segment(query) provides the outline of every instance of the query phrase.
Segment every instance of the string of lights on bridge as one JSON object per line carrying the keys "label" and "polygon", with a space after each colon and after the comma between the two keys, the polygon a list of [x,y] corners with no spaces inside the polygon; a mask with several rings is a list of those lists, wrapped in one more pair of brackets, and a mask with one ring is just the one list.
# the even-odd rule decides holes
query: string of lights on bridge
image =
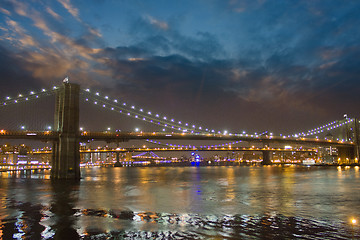
{"label": "string of lights on bridge", "polygon": [[348,124],[352,123],[354,120],[355,119],[347,118],[341,122],[337,121],[334,121],[316,128],[306,131],[308,132],[303,132],[291,135],[288,135],[288,137],[302,137],[311,136],[323,133],[325,130],[330,131],[330,130],[334,130]]}
{"label": "string of lights on bridge", "polygon": [[[274,134],[265,132],[261,133],[248,134],[244,131],[239,134],[233,134],[226,131],[218,131],[193,124],[185,123],[181,121],[158,114],[156,114],[151,111],[146,111],[142,108],[128,105],[127,103],[114,99],[109,98],[109,96],[100,94],[99,92],[93,92],[88,89],[82,89],[81,95],[85,96],[85,102],[91,102],[96,105],[109,109],[133,118],[164,127],[163,132],[166,128],[182,132],[200,134],[215,134],[234,135],[254,137],[258,137],[264,135],[268,135],[272,136]],[[44,88],[39,91],[31,91],[27,94],[20,94],[15,97],[7,96],[4,101],[0,101],[0,106],[5,106],[24,102],[46,96],[56,93],[60,87],[54,86],[48,90]],[[313,129],[307,131],[289,135],[278,134],[284,138],[291,138],[315,136],[324,132],[334,130],[352,122],[355,120],[351,118],[347,118],[341,121],[333,121]]]}
{"label": "string of lights on bridge", "polygon": [[[94,93],[89,89],[85,89],[82,93],[86,96],[85,101],[91,102],[104,108],[107,108],[113,111],[116,111],[127,116],[157,125],[170,129],[179,131],[183,132],[196,133],[202,133],[200,134],[209,133],[216,133],[221,134],[221,132],[213,129],[205,128],[198,126],[194,124],[185,123],[182,121],[172,119],[174,118],[169,118],[163,115],[158,114],[148,110],[146,111],[142,108],[138,108],[134,106],[128,106],[128,104],[120,101],[116,99],[111,99],[107,96],[100,95],[99,91]],[[226,131],[223,133],[227,133]]]}
{"label": "string of lights on bridge", "polygon": [[31,91],[27,94],[19,94],[19,95],[15,97],[7,96],[4,101],[0,102],[0,106],[5,106],[19,103],[24,102],[35,99],[45,96],[48,96],[53,94],[57,91],[59,87],[55,86],[51,89],[46,89],[44,88],[39,91]]}
{"label": "string of lights on bridge", "polygon": [[203,145],[199,146],[191,145],[182,145],[166,143],[163,143],[159,141],[147,139],[145,141],[149,143],[165,146],[169,147],[182,148],[186,148],[190,149],[192,148],[196,149],[201,148],[213,148],[226,147],[230,147],[236,144],[242,142],[240,141],[235,141],[230,143],[226,143],[214,145]]}
{"label": "string of lights on bridge", "polygon": [[[213,133],[222,134],[222,131],[215,131],[214,129],[204,128],[200,126],[198,127],[194,124],[190,125],[181,121],[175,121],[172,117],[169,122],[167,117],[159,114],[153,114],[152,111],[144,111],[143,108],[137,108],[134,106],[129,107],[125,102],[121,102],[116,99],[111,100],[107,95],[103,96],[98,92],[92,93],[93,103],[96,105],[100,105],[104,108],[108,108],[112,110],[116,110],[116,107],[120,109],[119,112],[128,116],[131,117],[155,124],[163,126],[163,127],[185,132],[205,134],[209,133]],[[292,137],[294,138],[299,137],[303,137],[312,136],[323,133],[325,129],[329,131],[341,127],[354,121],[354,119],[347,118],[344,122],[335,121],[331,122],[319,127],[303,132],[290,135],[286,135],[280,134],[281,137],[288,138]],[[268,133],[256,134],[258,133],[251,134],[247,134],[244,130],[241,134],[236,134],[234,135],[257,137]],[[85,93],[91,93],[90,89],[85,89]],[[224,130],[223,134],[231,134]],[[90,99],[86,97],[85,101],[90,101]],[[269,135],[273,135],[271,132]]]}

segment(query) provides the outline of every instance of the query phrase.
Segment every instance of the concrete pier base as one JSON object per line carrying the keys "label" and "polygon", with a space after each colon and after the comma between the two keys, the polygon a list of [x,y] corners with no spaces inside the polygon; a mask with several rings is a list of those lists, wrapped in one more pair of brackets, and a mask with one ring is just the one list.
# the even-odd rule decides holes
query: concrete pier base
{"label": "concrete pier base", "polygon": [[355,163],[355,148],[351,147],[337,147],[338,151],[338,163],[341,164],[348,164]]}
{"label": "concrete pier base", "polygon": [[272,152],[270,151],[262,151],[263,157],[262,165],[270,165],[273,163],[271,162]]}

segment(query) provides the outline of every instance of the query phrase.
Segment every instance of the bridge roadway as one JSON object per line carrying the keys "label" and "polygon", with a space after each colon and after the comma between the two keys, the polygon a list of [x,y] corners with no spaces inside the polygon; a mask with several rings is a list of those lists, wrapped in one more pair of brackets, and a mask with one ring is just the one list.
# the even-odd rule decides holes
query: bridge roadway
{"label": "bridge roadway", "polygon": [[[263,148],[253,147],[200,147],[178,147],[174,148],[170,147],[164,147],[160,148],[127,148],[105,149],[81,149],[79,153],[102,153],[117,152],[121,153],[130,152],[154,152],[177,151],[263,151],[284,152],[316,152],[316,149],[308,148],[273,148],[267,147]],[[31,154],[52,154],[52,151],[45,150],[45,151],[40,150],[31,152]]]}
{"label": "bridge roadway", "polygon": [[[79,138],[80,142],[90,140],[112,142],[125,142],[131,140],[159,139],[168,140],[221,140],[236,141],[257,142],[267,144],[305,144],[315,146],[324,146],[347,147],[354,147],[355,143],[351,142],[330,140],[314,138],[290,138],[282,136],[272,136],[264,135],[266,136],[243,134],[203,134],[177,133],[155,132],[118,132],[114,133],[110,132],[90,132],[84,131],[79,133]],[[14,131],[0,130],[0,139],[24,139],[46,141],[57,141],[59,138],[59,133],[55,131]]]}

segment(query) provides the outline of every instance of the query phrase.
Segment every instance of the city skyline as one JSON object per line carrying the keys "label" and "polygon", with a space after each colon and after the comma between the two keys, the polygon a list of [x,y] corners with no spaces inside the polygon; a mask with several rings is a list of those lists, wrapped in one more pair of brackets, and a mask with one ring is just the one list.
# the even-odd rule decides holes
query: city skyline
{"label": "city skyline", "polygon": [[[360,3],[353,1],[327,1],[295,1],[191,1],[154,1],[150,3],[141,1],[79,1],[61,0],[49,2],[25,2],[10,0],[5,2],[0,8],[0,57],[2,64],[0,86],[1,97],[32,89],[59,85],[64,77],[69,76],[70,81],[110,95],[128,102],[178,119],[221,130],[228,130],[232,132],[265,130],[290,133],[309,129],[330,121],[338,119],[346,112],[351,117],[358,117],[357,104],[360,100],[357,93],[360,88],[358,63],[360,53],[358,25],[360,21],[359,9]],[[100,116],[94,116],[94,122],[101,121]]]}

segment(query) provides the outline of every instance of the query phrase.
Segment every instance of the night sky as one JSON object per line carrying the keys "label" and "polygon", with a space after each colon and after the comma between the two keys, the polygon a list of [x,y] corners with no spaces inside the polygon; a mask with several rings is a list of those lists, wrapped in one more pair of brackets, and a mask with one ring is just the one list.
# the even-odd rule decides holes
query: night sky
{"label": "night sky", "polygon": [[287,0],[157,0],[151,1],[129,0],[125,1],[105,0],[30,0],[26,1],[0,0],[0,97],[61,84],[65,76],[69,76],[70,82],[79,83],[82,87],[93,89],[143,108],[177,119],[216,129],[234,132],[267,130],[277,132],[293,133],[306,130],[343,117],[344,112],[351,117],[359,117],[360,92],[360,0]]}

